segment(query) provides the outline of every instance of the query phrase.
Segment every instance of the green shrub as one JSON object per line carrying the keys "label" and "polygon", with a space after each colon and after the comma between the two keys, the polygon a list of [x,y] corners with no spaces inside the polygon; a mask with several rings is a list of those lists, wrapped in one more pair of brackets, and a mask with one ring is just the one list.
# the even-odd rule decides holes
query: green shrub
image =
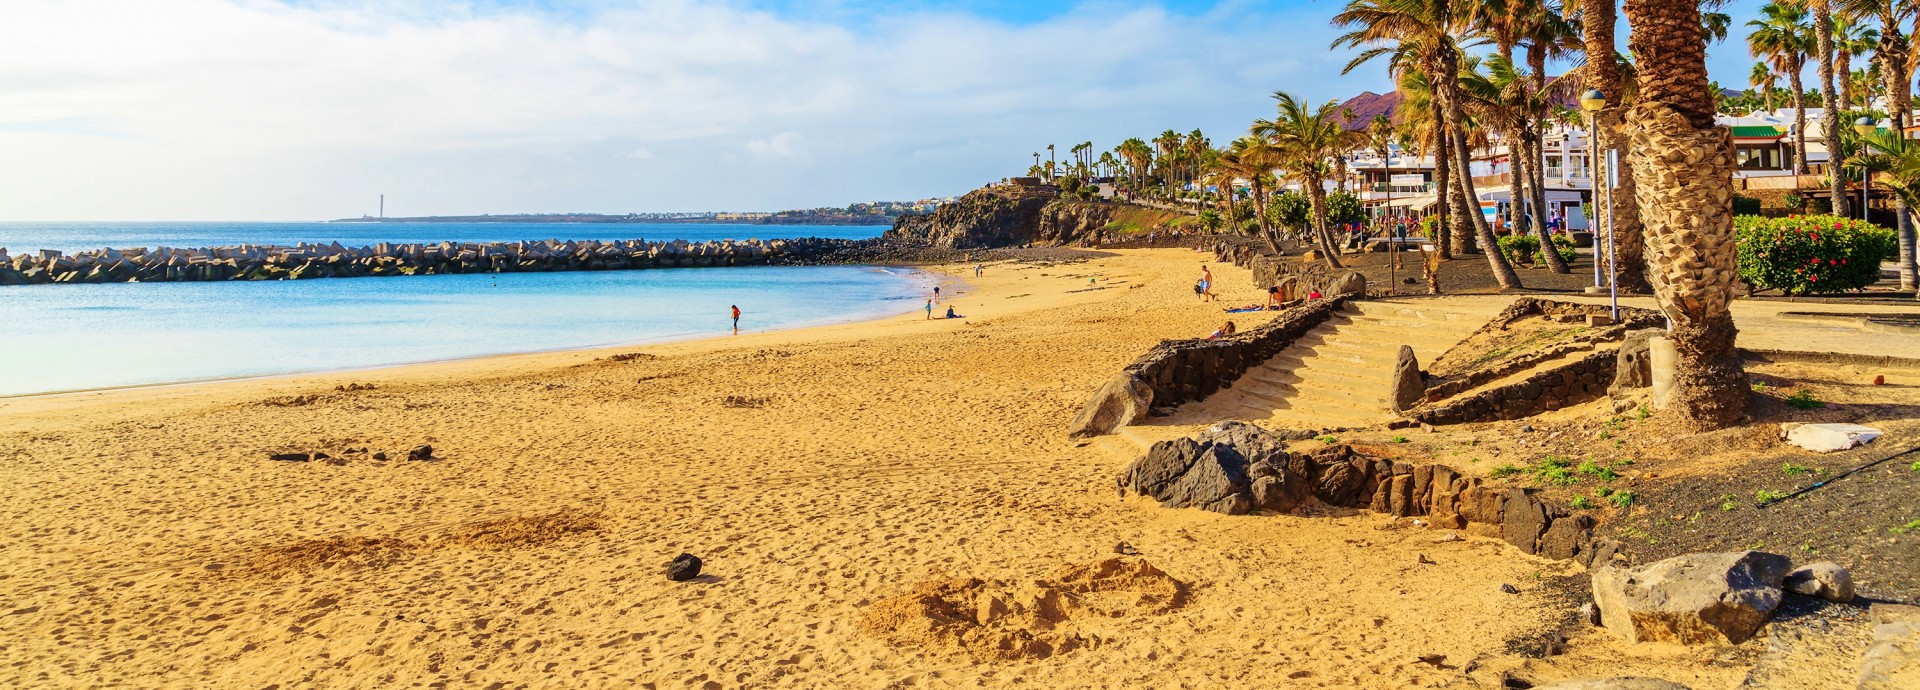
{"label": "green shrub", "polygon": [[1629,491],[1619,491],[1611,494],[1608,499],[1615,507],[1624,510],[1631,506],[1636,497],[1636,493]]}
{"label": "green shrub", "polygon": [[1200,225],[1210,231],[1214,231],[1222,227],[1225,221],[1217,212],[1211,209],[1207,209],[1202,211],[1197,218]]}
{"label": "green shrub", "polygon": [[1526,470],[1510,463],[1505,463],[1491,470],[1490,476],[1494,478],[1503,478],[1520,474]]}
{"label": "green shrub", "polygon": [[1595,505],[1585,496],[1577,496],[1570,501],[1570,506],[1575,509],[1591,509]]}
{"label": "green shrub", "polygon": [[1268,221],[1272,226],[1298,228],[1307,225],[1311,218],[1311,201],[1301,194],[1292,192],[1284,192],[1271,197],[1267,204]]}
{"label": "green shrub", "polygon": [[1509,261],[1521,264],[1530,265],[1534,264],[1539,254],[1540,243],[1537,238],[1529,234],[1522,234],[1516,233],[1498,237],[1497,243],[1501,251]]}
{"label": "green shrub", "polygon": [[1750,215],[1756,215],[1760,213],[1761,207],[1761,201],[1755,198],[1736,194],[1733,198],[1732,209],[1735,214]]}
{"label": "green shrub", "polygon": [[1790,295],[1822,294],[1859,290],[1880,280],[1880,265],[1883,259],[1898,252],[1894,232],[1860,220],[1819,215],[1769,219],[1753,216],[1738,216],[1735,221],[1739,278],[1757,289],[1775,289]]}
{"label": "green shrub", "polygon": [[1764,489],[1756,490],[1755,499],[1757,505],[1765,505],[1783,499],[1786,495],[1780,492]]}
{"label": "green shrub", "polygon": [[1365,222],[1367,215],[1359,199],[1350,193],[1336,190],[1328,194],[1325,201],[1326,221],[1329,225],[1333,225]]}
{"label": "green shrub", "polygon": [[1824,407],[1824,403],[1813,396],[1810,391],[1803,389],[1790,395],[1786,400],[1789,405],[1797,409],[1804,410],[1819,409]]}

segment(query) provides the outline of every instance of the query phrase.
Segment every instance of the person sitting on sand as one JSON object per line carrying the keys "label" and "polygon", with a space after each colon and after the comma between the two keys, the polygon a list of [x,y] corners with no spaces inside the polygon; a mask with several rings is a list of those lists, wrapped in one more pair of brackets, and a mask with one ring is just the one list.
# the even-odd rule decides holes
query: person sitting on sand
{"label": "person sitting on sand", "polygon": [[1277,286],[1270,286],[1267,291],[1267,295],[1266,308],[1275,310],[1282,309],[1284,305],[1281,288]]}
{"label": "person sitting on sand", "polygon": [[947,310],[944,318],[951,319],[964,318],[963,316],[957,314],[952,306],[950,305]]}
{"label": "person sitting on sand", "polygon": [[1208,340],[1217,340],[1227,336],[1233,335],[1236,331],[1236,327],[1233,321],[1227,321],[1224,325],[1205,338]]}

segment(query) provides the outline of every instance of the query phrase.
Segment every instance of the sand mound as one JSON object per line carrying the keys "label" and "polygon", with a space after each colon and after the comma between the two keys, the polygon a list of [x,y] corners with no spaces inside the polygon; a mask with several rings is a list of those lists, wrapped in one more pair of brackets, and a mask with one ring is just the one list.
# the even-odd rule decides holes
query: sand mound
{"label": "sand mound", "polygon": [[595,531],[600,528],[601,518],[598,514],[579,514],[567,512],[560,512],[544,515],[511,517],[474,523],[448,533],[436,541],[436,546],[489,549],[507,549],[525,546],[536,546],[551,543],[572,535]]}
{"label": "sand mound", "polygon": [[1185,604],[1185,586],[1143,560],[1112,558],[1095,563],[1066,567],[1047,580],[1017,583],[971,578],[940,579],[919,583],[904,594],[874,603],[860,622],[861,629],[893,645],[920,647],[940,653],[965,654],[979,662],[1043,658],[1101,641],[1076,631],[1073,620],[1165,614]]}

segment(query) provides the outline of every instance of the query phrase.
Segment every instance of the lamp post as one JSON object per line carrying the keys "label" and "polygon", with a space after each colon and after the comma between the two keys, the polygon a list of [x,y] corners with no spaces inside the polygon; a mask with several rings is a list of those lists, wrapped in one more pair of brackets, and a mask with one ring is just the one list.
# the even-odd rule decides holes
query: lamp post
{"label": "lamp post", "polygon": [[[1590,164],[1589,173],[1591,183],[1590,187],[1594,192],[1594,207],[1597,211],[1601,206],[1600,190],[1599,139],[1596,122],[1596,113],[1606,106],[1606,96],[1596,89],[1589,89],[1580,96],[1580,105],[1586,116],[1588,125],[1588,143]],[[1594,286],[1597,290],[1601,285],[1600,253],[1597,231],[1594,235]],[[1607,202],[1608,215],[1607,228],[1610,245],[1612,230],[1610,195]],[[1596,218],[1589,219],[1590,228],[1597,224],[1599,214],[1595,213]],[[1547,251],[1554,251],[1551,246],[1542,248]]]}
{"label": "lamp post", "polygon": [[[1866,154],[1869,146],[1865,137],[1877,130],[1877,125],[1871,118],[1863,116],[1854,123],[1853,128],[1861,138],[1861,153]],[[1861,205],[1862,209],[1862,220],[1870,222],[1869,217],[1870,178],[1871,171],[1862,165],[1863,184]]]}

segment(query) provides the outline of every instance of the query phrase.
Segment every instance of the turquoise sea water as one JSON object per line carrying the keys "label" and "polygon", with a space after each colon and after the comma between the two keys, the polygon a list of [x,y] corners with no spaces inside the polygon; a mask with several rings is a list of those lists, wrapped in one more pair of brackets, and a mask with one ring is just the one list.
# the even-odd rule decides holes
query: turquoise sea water
{"label": "turquoise sea water", "polygon": [[[368,367],[464,357],[647,342],[726,334],[729,304],[741,306],[743,332],[868,319],[918,308],[930,282],[917,271],[874,267],[756,267],[334,279],[297,281],[43,285],[0,288],[0,395],[6,395]],[[194,228],[170,238],[142,229],[158,241],[102,244],[92,238],[73,238],[81,247],[230,244],[234,239],[203,243],[179,242],[184,235],[213,238],[223,229]],[[439,225],[433,240],[485,240],[488,229]],[[607,227],[541,224],[541,238],[581,239],[572,229]],[[750,226],[775,232],[757,236],[824,235],[821,227]],[[359,245],[381,241],[365,234],[350,240],[337,235],[299,238]],[[850,236],[872,236],[884,228],[838,229]],[[295,241],[278,239],[240,239],[257,243]]]}

